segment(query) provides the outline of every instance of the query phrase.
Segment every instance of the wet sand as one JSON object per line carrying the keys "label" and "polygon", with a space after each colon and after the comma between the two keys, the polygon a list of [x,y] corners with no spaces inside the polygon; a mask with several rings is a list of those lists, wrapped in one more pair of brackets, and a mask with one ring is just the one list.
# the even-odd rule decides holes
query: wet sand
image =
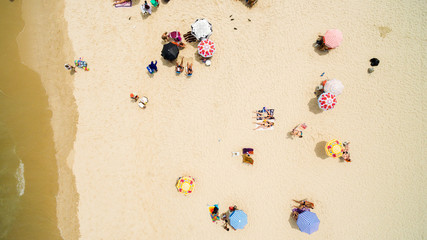
{"label": "wet sand", "polygon": [[67,46],[67,36],[66,31],[61,33],[61,29],[66,29],[66,24],[63,18],[64,5],[62,1],[49,2],[31,1],[22,2],[18,1],[10,2],[4,0],[1,4],[1,24],[4,34],[1,40],[2,52],[1,64],[2,118],[12,141],[16,146],[17,158],[22,160],[24,168],[25,188],[16,209],[16,218],[11,220],[11,225],[7,234],[7,239],[58,239],[62,236],[66,239],[78,239],[78,232],[77,209],[76,205],[78,198],[74,185],[74,178],[71,171],[70,164],[71,159],[67,159],[72,147],[75,134],[75,124],[77,113],[73,95],[72,78],[68,73],[63,71],[63,64],[66,60],[65,56],[73,58],[71,46]]}

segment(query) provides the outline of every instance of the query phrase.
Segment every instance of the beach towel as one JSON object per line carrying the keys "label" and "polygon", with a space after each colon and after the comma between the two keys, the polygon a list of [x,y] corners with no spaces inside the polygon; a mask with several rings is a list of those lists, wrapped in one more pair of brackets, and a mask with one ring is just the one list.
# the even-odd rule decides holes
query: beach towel
{"label": "beach towel", "polygon": [[132,5],[132,1],[127,1],[129,2],[125,2],[120,4],[116,4],[115,6],[116,8],[125,7],[131,7]]}
{"label": "beach towel", "polygon": [[253,148],[243,148],[242,152],[244,153],[242,154],[254,154],[254,152]]}
{"label": "beach towel", "polygon": [[148,66],[147,65],[147,69],[150,74],[153,74],[155,72]]}
{"label": "beach towel", "polygon": [[244,163],[248,163],[252,165],[253,165],[254,161],[251,157],[245,154],[243,156],[242,154],[243,160]]}
{"label": "beach towel", "polygon": [[215,214],[212,213],[215,207],[219,208],[218,205],[219,204],[215,204],[213,205],[209,205],[208,207],[212,221],[213,222],[219,221],[220,220],[219,211]]}
{"label": "beach towel", "polygon": [[[260,127],[261,128],[256,129],[256,131],[268,130],[272,130],[274,129],[274,125],[268,128],[264,128]],[[270,119],[267,121],[272,122],[274,123],[275,121],[275,119]],[[261,123],[264,121],[262,120],[257,120],[256,123]],[[254,129],[258,127],[260,125],[256,124],[255,125]]]}
{"label": "beach towel", "polygon": [[262,117],[265,115],[264,112],[268,112],[269,115],[273,116],[272,120],[273,118],[274,120],[274,109],[267,109],[265,108],[261,110],[258,110],[256,114],[257,114],[257,116],[256,120],[261,120],[265,119]]}

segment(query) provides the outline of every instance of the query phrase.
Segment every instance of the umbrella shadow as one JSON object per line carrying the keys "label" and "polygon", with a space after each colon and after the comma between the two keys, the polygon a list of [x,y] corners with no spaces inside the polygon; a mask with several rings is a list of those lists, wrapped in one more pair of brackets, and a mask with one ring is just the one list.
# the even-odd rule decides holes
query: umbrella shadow
{"label": "umbrella shadow", "polygon": [[324,160],[325,159],[329,158],[328,157],[325,151],[325,146],[327,143],[326,141],[322,141],[317,143],[314,150],[316,154],[316,156]]}
{"label": "umbrella shadow", "polygon": [[299,228],[295,220],[293,219],[292,214],[292,212],[289,216],[289,219],[288,219],[290,226],[294,229],[298,229],[299,231]]}
{"label": "umbrella shadow", "polygon": [[316,43],[313,43],[312,46],[314,49],[314,50],[317,54],[323,56],[321,55],[325,55],[329,52],[328,50],[324,51],[321,51],[318,47]]}
{"label": "umbrella shadow", "polygon": [[323,110],[319,108],[318,103],[318,101],[317,96],[316,98],[312,98],[308,103],[309,111],[315,114],[318,114],[323,112]]}
{"label": "umbrella shadow", "polygon": [[140,3],[140,0],[132,0],[132,6],[136,5]]}
{"label": "umbrella shadow", "polygon": [[162,59],[161,60],[163,65],[169,67],[175,66],[174,62],[172,61],[167,60],[162,57]]}

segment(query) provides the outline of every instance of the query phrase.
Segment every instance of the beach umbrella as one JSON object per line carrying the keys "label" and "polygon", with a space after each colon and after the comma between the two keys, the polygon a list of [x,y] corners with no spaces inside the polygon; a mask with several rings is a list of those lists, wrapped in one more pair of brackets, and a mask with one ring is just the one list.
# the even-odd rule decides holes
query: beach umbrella
{"label": "beach umbrella", "polygon": [[335,139],[334,139],[330,141],[325,145],[325,150],[328,156],[334,157],[335,158],[340,157],[343,155],[343,151],[344,149],[343,144],[339,141]]}
{"label": "beach umbrella", "polygon": [[214,52],[215,52],[215,46],[214,42],[208,39],[203,39],[198,45],[198,52],[201,56],[205,58],[212,57]]}
{"label": "beach umbrella", "polygon": [[247,224],[247,214],[245,213],[241,210],[236,210],[232,212],[229,218],[230,224],[234,229],[243,229]]}
{"label": "beach umbrella", "polygon": [[178,42],[182,41],[181,33],[178,31],[174,31],[169,33],[169,37],[173,39]]}
{"label": "beach umbrella", "polygon": [[193,192],[195,185],[195,180],[190,176],[184,176],[186,177],[181,177],[178,181],[176,186],[179,192],[184,193],[184,195],[186,195]]}
{"label": "beach umbrella", "polygon": [[315,213],[308,211],[304,211],[298,215],[297,224],[301,232],[305,232],[306,233],[311,234],[317,231],[319,227],[320,221]]}
{"label": "beach umbrella", "polygon": [[341,31],[337,29],[329,29],[325,34],[323,38],[324,38],[324,42],[326,46],[327,47],[331,49],[335,48],[339,46],[343,38],[343,35]]}
{"label": "beach umbrella", "polygon": [[325,84],[324,89],[325,92],[329,92],[337,96],[341,94],[343,92],[344,86],[340,80],[334,79],[330,79],[332,80],[328,80]]}
{"label": "beach umbrella", "polygon": [[209,24],[209,21],[203,18],[201,19],[197,19],[191,26],[192,31],[191,32],[194,37],[198,40],[201,40],[209,37],[212,33],[212,26],[210,22]]}
{"label": "beach umbrella", "polygon": [[321,109],[325,111],[329,110],[334,108],[334,107],[337,102],[336,97],[334,94],[327,92],[325,92],[321,94],[318,99],[318,104]]}
{"label": "beach umbrella", "polygon": [[161,54],[164,58],[171,61],[176,59],[177,58],[179,54],[179,50],[177,46],[175,44],[171,43],[166,43],[168,44],[163,45],[163,48]]}

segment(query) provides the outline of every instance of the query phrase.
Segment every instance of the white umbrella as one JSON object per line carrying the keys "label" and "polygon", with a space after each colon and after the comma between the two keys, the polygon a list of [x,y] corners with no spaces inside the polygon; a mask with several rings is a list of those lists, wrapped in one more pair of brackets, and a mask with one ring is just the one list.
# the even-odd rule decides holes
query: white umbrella
{"label": "white umbrella", "polygon": [[328,80],[325,84],[324,89],[325,92],[329,92],[335,95],[340,95],[343,91],[344,87],[341,81],[336,79],[330,79],[332,80]]}
{"label": "white umbrella", "polygon": [[212,26],[210,22],[209,24],[209,21],[203,18],[204,19],[197,19],[191,26],[192,30],[192,34],[197,40],[201,40],[209,37],[212,33]]}

